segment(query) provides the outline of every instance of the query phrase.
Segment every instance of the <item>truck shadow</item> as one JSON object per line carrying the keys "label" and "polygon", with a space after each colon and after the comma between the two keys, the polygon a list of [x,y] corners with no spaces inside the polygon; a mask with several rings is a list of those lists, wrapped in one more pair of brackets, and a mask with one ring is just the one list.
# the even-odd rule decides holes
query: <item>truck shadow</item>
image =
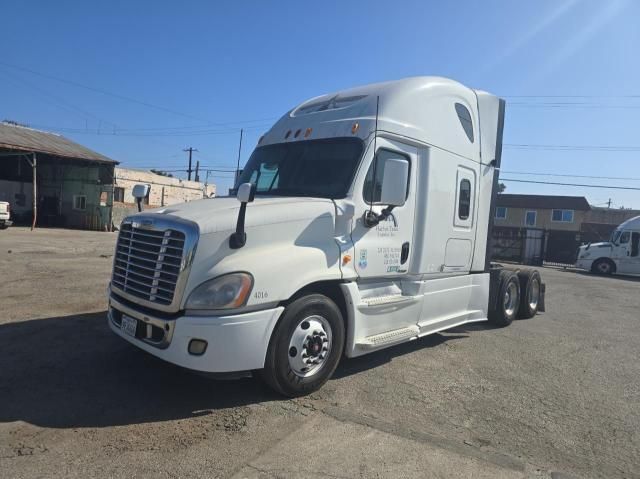
{"label": "truck shadow", "polygon": [[[136,348],[112,334],[106,323],[106,312],[92,313],[0,324],[0,423],[22,421],[43,427],[61,428],[102,427],[184,419],[209,414],[217,410],[283,399],[252,378],[225,381],[213,379],[162,361]],[[398,357],[426,348],[436,347],[446,342],[468,337],[458,330],[457,334],[436,334],[361,357],[343,360],[334,374],[334,378],[343,378],[387,363]]]}
{"label": "truck shadow", "polygon": [[[467,338],[469,336],[462,334],[450,334],[457,332],[452,330],[448,330],[446,335],[438,333],[432,334],[407,343],[404,343],[362,356],[350,359],[343,359],[334,373],[333,378],[341,378],[372,369],[390,362],[395,358],[409,354],[420,350],[437,347],[449,341]],[[456,331],[462,333],[463,331]]]}
{"label": "truck shadow", "polygon": [[4,324],[0,324],[0,422],[23,421],[43,427],[65,428],[84,427],[99,427],[170,420],[205,415],[215,410],[279,399],[258,382],[250,379],[227,381],[215,381],[167,363],[137,349],[113,335],[106,324],[106,312],[101,312]]}

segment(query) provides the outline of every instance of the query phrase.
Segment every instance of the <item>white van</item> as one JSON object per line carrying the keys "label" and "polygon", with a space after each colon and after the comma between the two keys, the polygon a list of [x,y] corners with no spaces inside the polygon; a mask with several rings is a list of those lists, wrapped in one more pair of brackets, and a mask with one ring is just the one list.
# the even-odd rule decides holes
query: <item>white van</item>
{"label": "white van", "polygon": [[109,325],[116,334],[146,351],[172,363],[192,369],[214,373],[256,372],[275,390],[290,397],[317,390],[331,376],[342,356],[355,357],[465,323],[490,320],[505,327],[517,316],[530,317],[543,307],[544,288],[538,272],[491,268],[488,249],[502,145],[504,100],[445,78],[419,77],[365,86],[313,98],[290,110],[260,139],[237,184],[237,197],[218,197],[142,212],[123,220],[116,247],[109,296]]}
{"label": "white van", "polygon": [[576,266],[578,268],[605,275],[614,273],[640,275],[640,216],[625,221],[614,230],[609,241],[589,244],[580,246]]}

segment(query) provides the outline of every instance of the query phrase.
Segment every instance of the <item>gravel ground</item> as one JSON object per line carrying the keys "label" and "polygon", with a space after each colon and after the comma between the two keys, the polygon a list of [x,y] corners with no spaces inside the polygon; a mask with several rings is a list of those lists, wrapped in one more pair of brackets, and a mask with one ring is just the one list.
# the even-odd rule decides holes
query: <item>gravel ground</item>
{"label": "gravel ground", "polygon": [[11,228],[0,233],[0,476],[16,478],[55,477],[331,477],[461,477],[511,478],[640,477],[640,282],[633,278],[603,278],[575,272],[546,268],[541,271],[547,286],[547,313],[500,330],[484,325],[464,327],[342,363],[335,376],[321,391],[303,399],[282,400],[254,380],[216,381],[167,364],[140,351],[111,334],[105,320],[105,292],[111,265],[115,234],[64,230]]}

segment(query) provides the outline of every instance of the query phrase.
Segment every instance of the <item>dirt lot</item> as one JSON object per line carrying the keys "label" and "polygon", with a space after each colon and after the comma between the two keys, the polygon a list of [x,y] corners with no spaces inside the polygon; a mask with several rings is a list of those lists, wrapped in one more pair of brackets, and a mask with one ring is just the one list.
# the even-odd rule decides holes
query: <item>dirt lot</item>
{"label": "dirt lot", "polygon": [[0,477],[309,477],[537,477],[557,479],[575,477],[640,477],[640,282],[630,278],[605,278],[545,268],[548,313],[501,329],[479,326],[461,328],[358,359],[343,361],[335,377],[319,393],[299,400],[282,400],[253,380],[216,381],[167,364],[141,352],[110,333],[105,320],[105,289],[109,278],[115,234],[10,228],[0,234]]}

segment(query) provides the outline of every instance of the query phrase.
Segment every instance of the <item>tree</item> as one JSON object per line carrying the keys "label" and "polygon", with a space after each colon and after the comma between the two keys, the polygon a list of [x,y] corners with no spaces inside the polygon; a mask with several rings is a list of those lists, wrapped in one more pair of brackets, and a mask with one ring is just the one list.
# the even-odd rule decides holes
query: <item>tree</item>
{"label": "tree", "polygon": [[173,174],[161,170],[151,169],[150,170],[151,172],[158,175],[168,177],[173,177]]}
{"label": "tree", "polygon": [[498,186],[498,193],[502,193],[506,190],[506,186],[505,184],[501,182]]}

